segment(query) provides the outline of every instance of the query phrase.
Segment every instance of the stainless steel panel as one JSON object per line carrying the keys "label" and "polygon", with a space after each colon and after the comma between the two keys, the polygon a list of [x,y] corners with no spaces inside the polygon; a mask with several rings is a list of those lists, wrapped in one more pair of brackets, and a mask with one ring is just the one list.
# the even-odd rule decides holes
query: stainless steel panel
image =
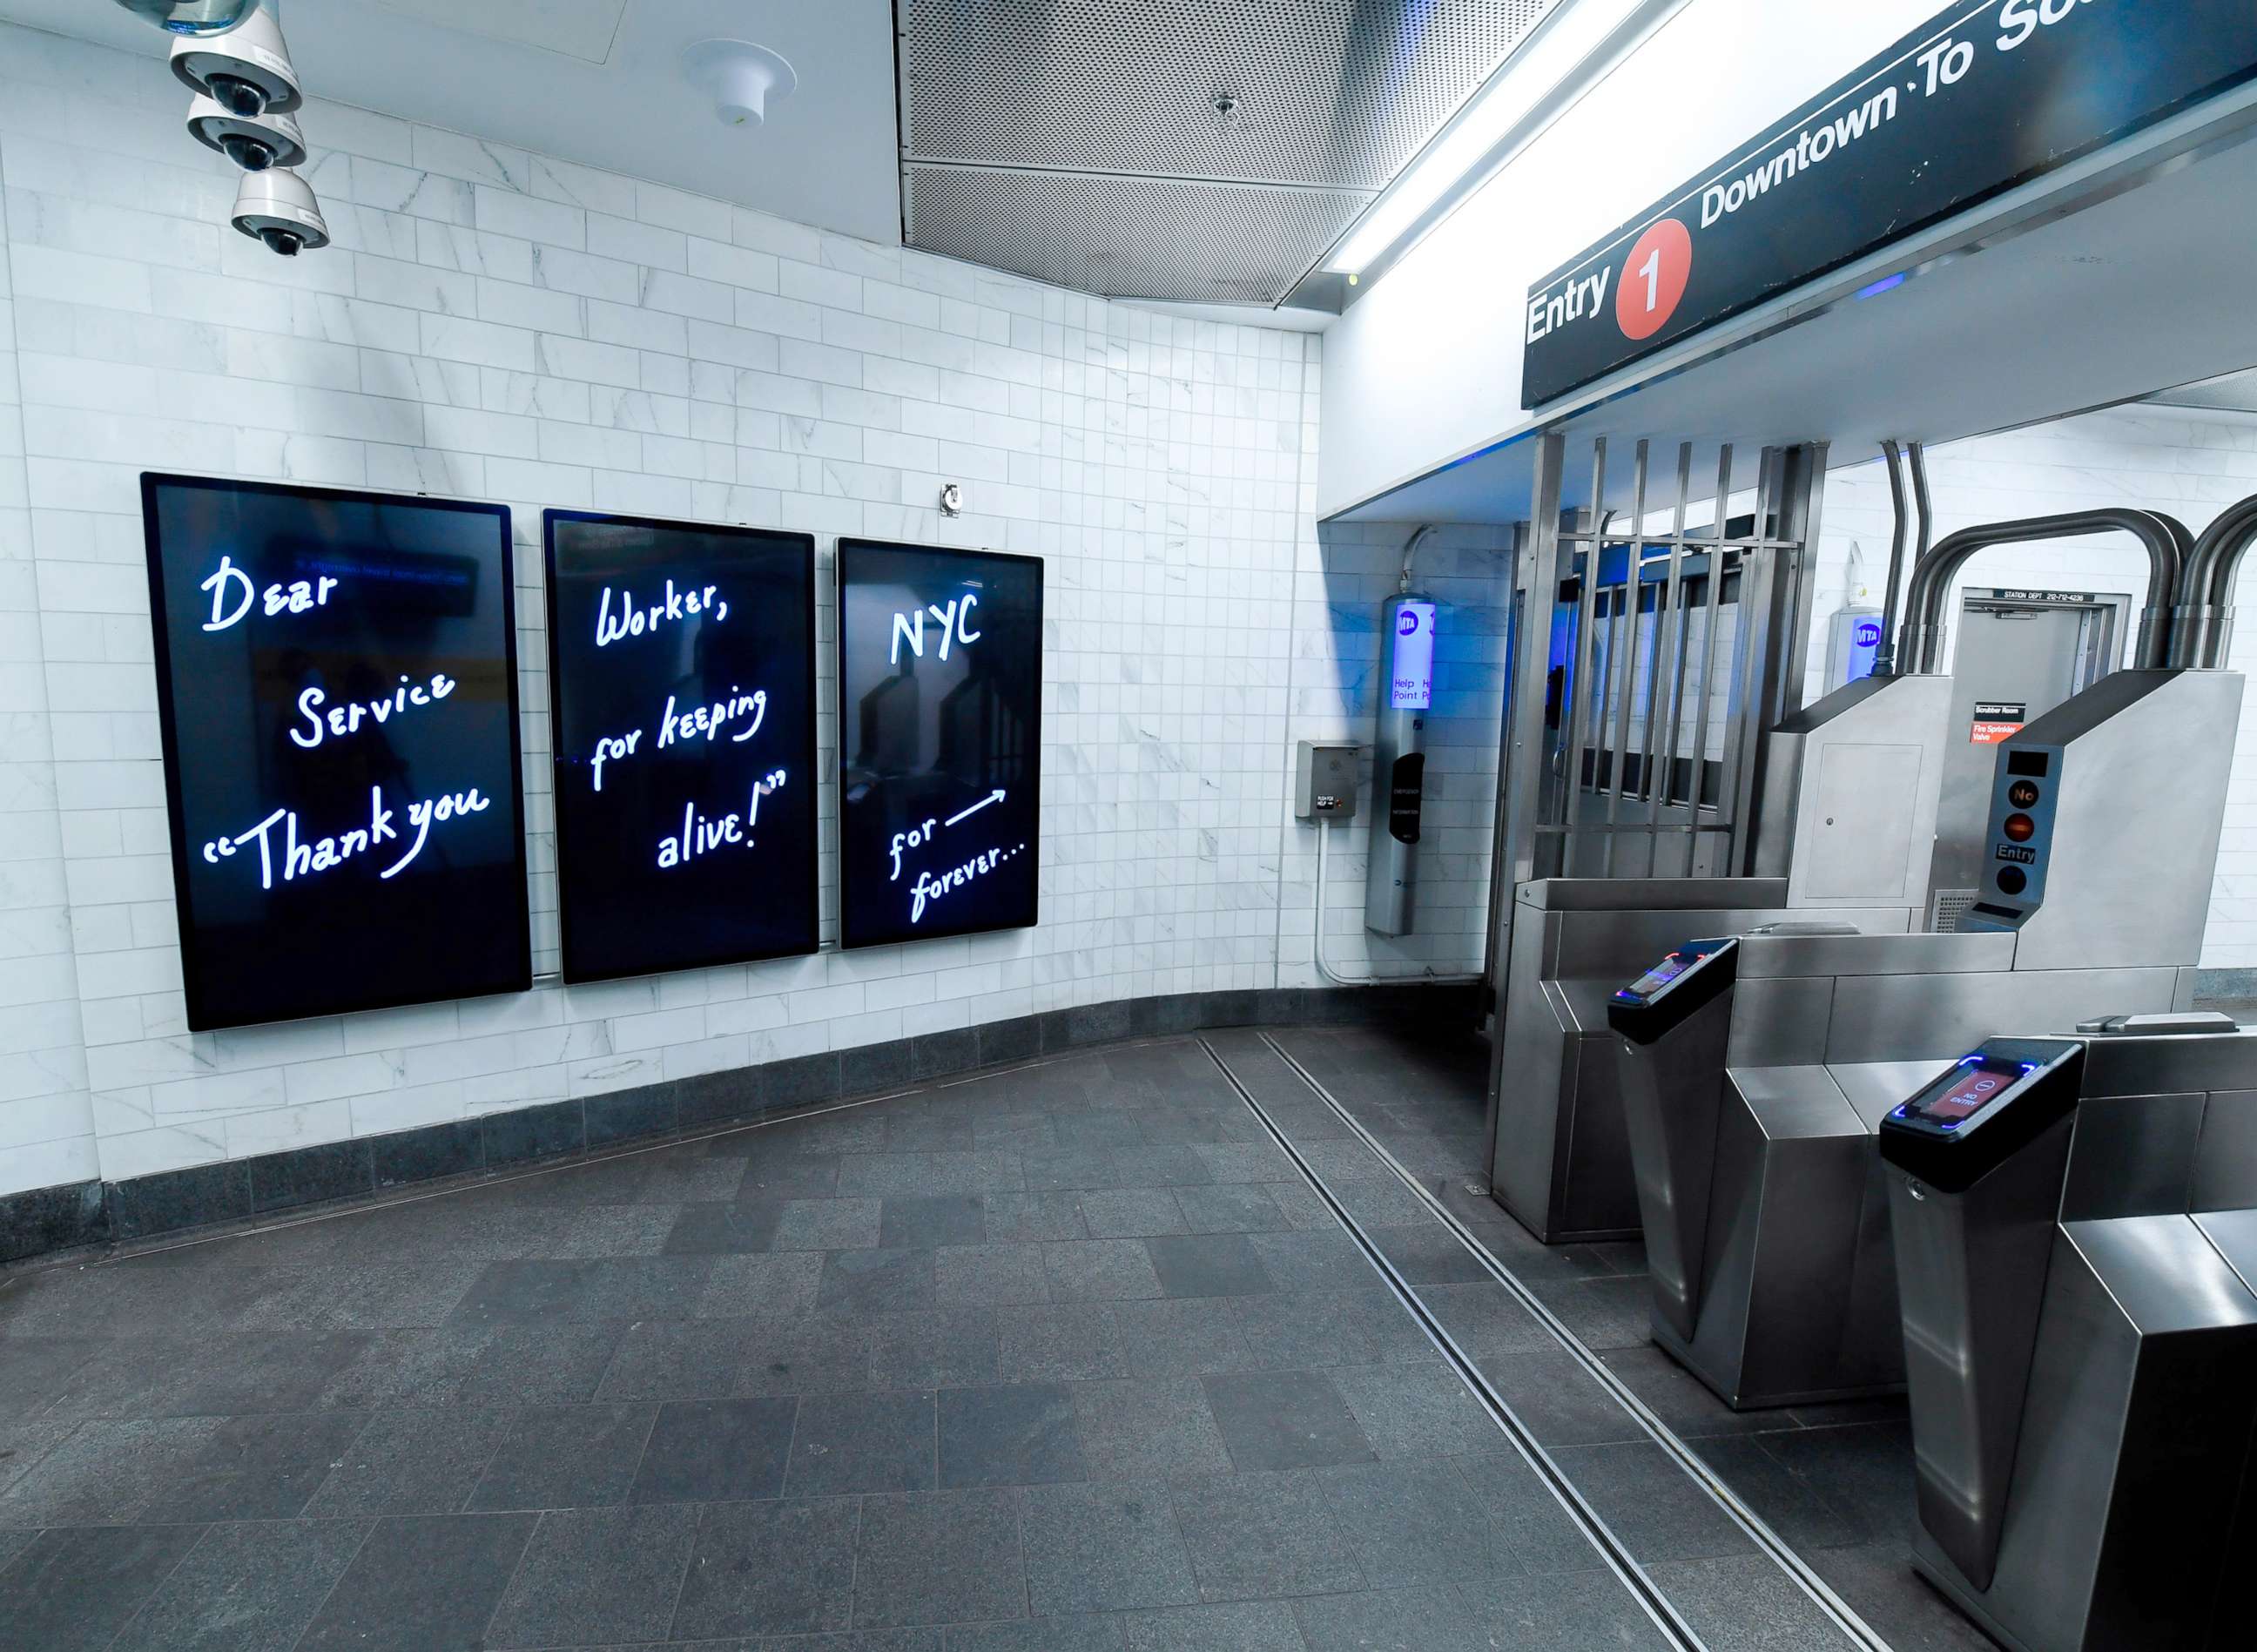
{"label": "stainless steel panel", "polygon": [[1547,972],[1558,977],[1610,981],[1610,989],[1625,983],[1660,955],[1690,939],[1731,935],[1797,916],[1791,910],[1729,907],[1710,909],[1618,911],[1603,912],[1570,911],[1549,915],[1548,921],[1556,926],[1557,946]]}
{"label": "stainless steel panel", "polygon": [[1505,992],[1493,1046],[1489,1104],[1490,1148],[1489,1178],[1493,1196],[1541,1238],[1553,1225],[1553,1186],[1563,1108],[1568,1104],[1563,1067],[1575,1031],[1570,1016],[1541,968],[1552,919],[1525,909],[1511,931]]}
{"label": "stainless steel panel", "polygon": [[2206,1098],[2200,1093],[2116,1097],[2085,1096],[2077,1111],[2071,1156],[2059,1216],[2064,1222],[2184,1214],[2188,1208]]}
{"label": "stainless steel panel", "polygon": [[1700,1315],[1705,1249],[1709,1230],[1711,1179],[1716,1157],[1718,1121],[1724,1104],[1722,1080],[1723,1053],[1730,1025],[1731,996],[1726,993],[1703,1006],[1655,1045],[1645,1046],[1617,1040],[1617,1073],[1623,1115],[1644,1234],[1655,1318],[1684,1337],[1692,1337]]}
{"label": "stainless steel panel", "polygon": [[1789,904],[1801,907],[1893,904],[1924,909],[1941,783],[1950,684],[1947,677],[1902,677],[1869,691],[1840,691],[1786,723],[1772,741],[1766,796],[1783,791],[1794,803]]}
{"label": "stainless steel panel", "polygon": [[2095,1039],[2087,1047],[2083,1089],[2086,1095],[2116,1095],[2171,1091],[2257,1090],[2257,1032],[2246,1031],[2232,1034],[2209,1036]]}
{"label": "stainless steel panel", "polygon": [[2084,1018],[2102,1014],[2167,1008],[2175,988],[2175,972],[2161,968],[2038,971],[1944,976],[1885,975],[1843,982],[1836,996],[1825,1060],[1832,1064],[1921,1058],[1955,1059],[1993,1035],[2062,1033]]}
{"label": "stainless steel panel", "polygon": [[1784,878],[1599,878],[1580,879],[1553,878],[1529,881],[1519,885],[1515,898],[1522,905],[1553,911],[1688,911],[1786,908],[1787,883]]}
{"label": "stainless steel panel", "polygon": [[1867,932],[1847,937],[1799,935],[1744,937],[1741,947],[1740,978],[1785,976],[1944,975],[2011,970],[2017,965],[2013,936],[2004,934],[1944,934],[1886,932],[1863,923],[1864,913],[1839,911],[1832,914],[1858,924]]}
{"label": "stainless steel panel", "polygon": [[1834,1064],[1828,1068],[1849,1103],[1870,1128],[1876,1130],[1887,1114],[1935,1078],[1948,1064],[1948,1058]]}
{"label": "stainless steel panel", "polygon": [[2247,1289],[2257,1292],[2257,1209],[2202,1212],[2190,1218],[2199,1230]]}
{"label": "stainless steel panel", "polygon": [[[2181,967],[2198,959],[2208,919],[2228,783],[2242,705],[2243,680],[2237,673],[2197,671],[2167,674],[2121,671],[2025,733],[2034,744],[2046,724],[2071,729],[2066,713],[2128,679],[2163,678],[2091,728],[2065,741],[2053,786],[2055,815],[2044,868],[2045,903],[2020,923],[2018,968],[2073,968],[2088,962]],[[2168,845],[2168,853],[2126,854],[2127,846]]]}
{"label": "stainless steel panel", "polygon": [[2048,1271],[2056,1230],[2055,1218],[2069,1152],[2072,1121],[2063,1119],[1963,1195],[1944,1195],[1892,1168],[1886,1173],[1914,1436],[1918,1503],[1922,1526],[1950,1563],[1978,1591],[1988,1588],[1994,1571]]}
{"label": "stainless steel panel", "polygon": [[[1843,900],[1863,901],[1877,895],[1900,900],[1907,885],[1916,826],[1907,809],[1920,794],[1925,769],[1935,755],[1920,745],[1836,742],[1822,750],[1815,785],[1815,814],[1807,827],[1795,881],[1810,903],[1826,904]],[[1858,831],[1848,829],[1858,809],[1877,797],[1897,800],[1899,807]],[[1924,846],[1933,834],[1921,833]]]}
{"label": "stainless steel panel", "polygon": [[1836,986],[1830,976],[1740,981],[1732,996],[1732,1035],[1728,1059],[1733,1064],[1761,1067],[1823,1062]]}
{"label": "stainless steel panel", "polygon": [[2196,1213],[2257,1209],[2257,1088],[2214,1091],[2209,1095],[2194,1165],[2189,1209]]}

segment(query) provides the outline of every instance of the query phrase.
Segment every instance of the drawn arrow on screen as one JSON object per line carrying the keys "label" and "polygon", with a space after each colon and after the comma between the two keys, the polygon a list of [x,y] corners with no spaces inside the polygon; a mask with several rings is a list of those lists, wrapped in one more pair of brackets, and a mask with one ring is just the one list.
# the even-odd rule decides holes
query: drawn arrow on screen
{"label": "drawn arrow on screen", "polygon": [[947,819],[944,825],[952,826],[993,804],[1003,800],[1007,795],[1005,790],[999,788],[992,791],[987,798]]}

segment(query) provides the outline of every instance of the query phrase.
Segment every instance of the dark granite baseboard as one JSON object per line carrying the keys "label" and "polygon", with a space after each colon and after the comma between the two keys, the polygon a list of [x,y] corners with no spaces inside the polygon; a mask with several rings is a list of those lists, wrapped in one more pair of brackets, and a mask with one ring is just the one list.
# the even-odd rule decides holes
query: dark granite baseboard
{"label": "dark granite baseboard", "polygon": [[1116,1001],[700,1076],[397,1132],[108,1183],[92,1181],[0,1196],[0,1266],[87,1245],[131,1242],[375,1195],[416,1184],[498,1172],[905,1088],[912,1084],[1129,1039],[1249,1025],[1350,1025],[1412,1021],[1469,1029],[1478,1017],[1476,988],[1410,985],[1361,989],[1292,989],[1213,992]]}

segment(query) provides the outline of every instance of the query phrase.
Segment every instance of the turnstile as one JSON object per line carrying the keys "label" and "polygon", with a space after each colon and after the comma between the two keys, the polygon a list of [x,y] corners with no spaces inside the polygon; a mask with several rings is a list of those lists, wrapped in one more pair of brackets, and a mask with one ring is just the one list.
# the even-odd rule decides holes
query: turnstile
{"label": "turnstile", "polygon": [[1919,1499],[1915,1567],[2014,1652],[2166,1652],[2251,1645],[2247,1578],[2257,1554],[2257,1034],[2200,1027],[2175,1034],[2135,1018],[2078,1039],[1991,1039],[1892,1108],[1879,1127],[1900,1282]]}

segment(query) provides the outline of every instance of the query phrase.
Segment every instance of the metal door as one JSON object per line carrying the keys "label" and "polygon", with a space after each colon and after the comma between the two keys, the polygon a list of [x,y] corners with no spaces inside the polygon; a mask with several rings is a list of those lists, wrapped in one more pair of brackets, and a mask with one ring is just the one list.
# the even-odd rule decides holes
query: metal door
{"label": "metal door", "polygon": [[2128,594],[1992,588],[1964,595],[1954,660],[1954,701],[1937,824],[1937,847],[1931,883],[1930,915],[1933,928],[1949,932],[1974,896],[1982,873],[1981,841],[1991,804],[1999,742],[2120,666],[2133,602]]}

